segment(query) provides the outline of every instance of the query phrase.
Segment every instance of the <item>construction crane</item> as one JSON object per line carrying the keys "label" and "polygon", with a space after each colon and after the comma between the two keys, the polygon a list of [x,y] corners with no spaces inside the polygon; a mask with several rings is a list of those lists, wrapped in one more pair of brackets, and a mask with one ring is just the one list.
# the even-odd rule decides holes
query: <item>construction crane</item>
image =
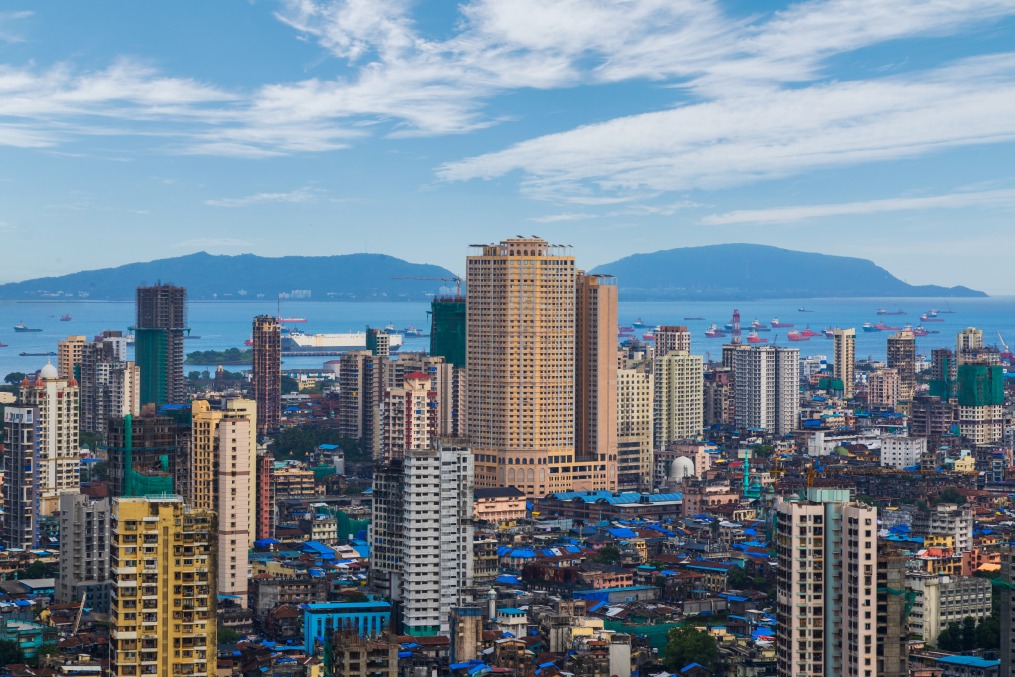
{"label": "construction crane", "polygon": [[390,279],[411,280],[435,281],[454,282],[456,286],[456,297],[460,299],[462,297],[461,290],[462,279],[456,276],[448,278],[446,277],[431,277],[409,276],[394,276]]}
{"label": "construction crane", "polygon": [[83,593],[81,601],[76,617],[75,622],[73,627],[72,636],[77,636],[82,617],[86,599],[86,593]]}

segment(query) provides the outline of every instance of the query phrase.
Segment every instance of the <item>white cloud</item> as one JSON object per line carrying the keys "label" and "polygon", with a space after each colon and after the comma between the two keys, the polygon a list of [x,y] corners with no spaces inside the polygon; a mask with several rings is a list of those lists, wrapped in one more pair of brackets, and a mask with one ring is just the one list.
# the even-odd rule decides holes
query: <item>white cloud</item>
{"label": "white cloud", "polygon": [[976,207],[991,208],[1015,208],[1015,188],[988,191],[955,193],[933,196],[893,198],[845,203],[792,206],[753,210],[740,210],[706,216],[701,222],[710,225],[786,223],[833,216],[856,215],[904,211]]}
{"label": "white cloud", "polygon": [[25,40],[21,33],[17,30],[16,22],[31,17],[33,12],[24,10],[19,10],[15,11],[0,11],[0,42],[13,43],[21,43]]}
{"label": "white cloud", "polygon": [[588,219],[593,218],[597,218],[595,214],[571,212],[569,213],[562,213],[530,218],[526,220],[538,223],[554,223]]}
{"label": "white cloud", "polygon": [[316,201],[321,192],[318,188],[305,187],[287,192],[263,192],[237,198],[223,198],[206,200],[205,204],[216,207],[227,207],[232,208],[271,203],[304,203]]}
{"label": "white cloud", "polygon": [[568,200],[573,195],[597,194],[615,196],[735,185],[828,167],[927,154],[948,147],[1015,140],[1015,53],[971,59],[932,71],[865,82],[837,82],[802,88],[755,91],[734,99],[720,99],[669,110],[616,119],[526,141],[496,152],[445,164],[438,173],[445,180],[489,179],[517,171],[523,172],[523,191],[534,197]]}

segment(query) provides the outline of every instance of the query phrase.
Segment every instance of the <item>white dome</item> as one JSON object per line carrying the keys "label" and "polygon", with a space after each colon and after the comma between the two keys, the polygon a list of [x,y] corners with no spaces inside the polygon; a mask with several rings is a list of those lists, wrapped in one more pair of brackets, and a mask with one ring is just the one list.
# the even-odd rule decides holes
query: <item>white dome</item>
{"label": "white dome", "polygon": [[694,476],[695,472],[694,465],[691,459],[682,456],[674,459],[671,464],[670,479],[675,480],[680,480],[686,477]]}
{"label": "white dome", "polygon": [[51,379],[56,379],[59,375],[57,369],[52,363],[48,363],[44,366],[43,366],[39,373],[39,378],[46,380]]}

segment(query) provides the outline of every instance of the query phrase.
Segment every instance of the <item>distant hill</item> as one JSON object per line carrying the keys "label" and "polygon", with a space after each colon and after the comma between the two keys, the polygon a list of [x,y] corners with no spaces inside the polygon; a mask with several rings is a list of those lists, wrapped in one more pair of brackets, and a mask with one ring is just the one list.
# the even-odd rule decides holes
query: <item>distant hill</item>
{"label": "distant hill", "polygon": [[795,251],[757,244],[728,244],[674,249],[630,256],[597,267],[589,272],[616,275],[623,300],[700,300],[853,297],[986,297],[986,293],[961,286],[947,287],[932,285],[915,286],[905,283],[869,260]]}
{"label": "distant hill", "polygon": [[90,300],[133,300],[136,287],[161,281],[186,287],[191,300],[250,300],[258,298],[275,299],[279,293],[290,293],[294,290],[309,290],[311,300],[398,301],[422,301],[442,286],[453,286],[453,283],[430,280],[392,279],[399,277],[452,278],[454,274],[440,266],[412,263],[382,254],[358,254],[327,256],[293,256],[270,258],[248,254],[232,256],[200,252],[190,255],[54,277],[42,278],[0,285],[0,299],[86,298]]}

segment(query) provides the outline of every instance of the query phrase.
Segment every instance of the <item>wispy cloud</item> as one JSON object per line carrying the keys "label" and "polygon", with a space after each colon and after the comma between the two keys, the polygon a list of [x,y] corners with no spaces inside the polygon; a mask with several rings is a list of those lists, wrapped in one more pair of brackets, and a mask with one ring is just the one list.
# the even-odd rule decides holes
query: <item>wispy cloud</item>
{"label": "wispy cloud", "polygon": [[18,29],[17,23],[32,16],[32,11],[20,10],[18,11],[0,11],[0,43],[4,42],[9,43],[19,43],[25,40],[22,34]]}
{"label": "wispy cloud", "polygon": [[569,213],[562,213],[536,217],[527,218],[528,221],[539,223],[554,223],[588,219],[592,218],[596,218],[596,214],[571,212]]}
{"label": "wispy cloud", "polygon": [[223,198],[206,200],[205,204],[211,206],[233,208],[272,203],[306,203],[316,201],[323,191],[312,187],[304,187],[288,192],[263,192],[236,198]]}
{"label": "wispy cloud", "polygon": [[792,206],[755,210],[740,210],[706,216],[701,222],[709,225],[790,223],[817,218],[851,215],[861,215],[890,212],[977,207],[1015,209],[1015,188],[989,191],[955,193],[933,196],[892,198],[844,203]]}

